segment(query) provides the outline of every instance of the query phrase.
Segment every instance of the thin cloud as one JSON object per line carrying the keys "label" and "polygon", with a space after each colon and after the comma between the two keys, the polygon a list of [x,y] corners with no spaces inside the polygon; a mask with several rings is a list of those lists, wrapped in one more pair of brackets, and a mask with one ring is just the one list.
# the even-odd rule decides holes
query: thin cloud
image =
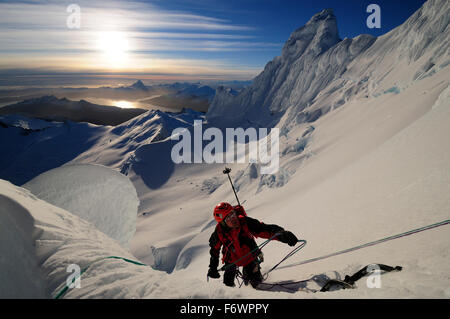
{"label": "thin cloud", "polygon": [[183,52],[224,52],[277,50],[281,49],[281,44],[261,41],[255,41],[256,36],[252,35],[253,27],[233,24],[231,21],[189,12],[171,11],[152,4],[135,1],[76,1],[81,9],[81,29],[70,30],[67,26],[67,19],[70,14],[66,11],[68,4],[50,0],[44,1],[1,2],[0,8],[0,69],[5,70],[15,68],[34,70],[69,71],[107,71],[109,66],[98,49],[99,32],[122,32],[130,43],[127,53],[129,61],[116,68],[136,72],[156,72],[160,74],[224,74],[234,74],[240,77],[253,75],[258,72],[259,68],[250,68],[231,62],[223,63],[223,58],[212,59],[207,62],[203,59],[168,59],[167,54],[174,51],[178,56]]}
{"label": "thin cloud", "polygon": [[[146,3],[134,2],[124,2],[110,1],[106,2],[86,1],[76,1],[81,10],[82,28],[97,30],[101,29],[138,30],[162,29],[185,30],[213,30],[246,31],[254,30],[254,27],[230,24],[227,20],[189,13],[171,12]],[[36,1],[32,2],[0,2],[0,26],[4,29],[20,29],[25,30],[33,28],[45,29],[49,30],[66,28],[66,22],[69,15],[67,11],[68,3]]]}

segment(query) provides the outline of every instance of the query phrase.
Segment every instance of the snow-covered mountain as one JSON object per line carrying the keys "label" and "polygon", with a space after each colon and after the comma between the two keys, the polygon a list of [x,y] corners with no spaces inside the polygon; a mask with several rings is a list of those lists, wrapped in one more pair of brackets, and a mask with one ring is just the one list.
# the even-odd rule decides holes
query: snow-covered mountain
{"label": "snow-covered mountain", "polygon": [[215,94],[215,90],[210,87],[206,85],[196,84],[191,84],[187,83],[187,84],[182,85],[177,89],[177,93],[175,93],[179,96],[191,96],[193,95],[199,97],[205,98],[209,100],[212,100]]}
{"label": "snow-covered mountain", "polygon": [[176,83],[156,85],[152,89],[160,89],[166,91],[158,96],[147,99],[143,101],[151,104],[160,106],[171,109],[176,109],[181,107],[193,109],[199,111],[206,112],[208,109],[211,102],[215,95],[215,90],[208,86],[200,83],[184,83],[174,82]]}
{"label": "snow-covered mountain", "polygon": [[[333,11],[325,10],[317,14],[304,26],[293,32],[281,52],[249,86],[238,94],[220,88],[207,115],[205,126],[280,127],[280,168],[276,174],[260,175],[257,163],[231,163],[233,182],[249,215],[262,221],[281,225],[309,243],[303,249],[270,274],[268,282],[303,280],[297,292],[257,291],[250,287],[234,288],[224,287],[221,280],[205,280],[209,258],[208,239],[214,228],[212,209],[220,201],[236,202],[227,178],[222,172],[224,164],[174,164],[170,157],[172,129],[179,127],[191,130],[194,119],[204,119],[203,114],[192,111],[182,113],[148,112],[113,128],[76,123],[27,123],[25,119],[2,119],[0,130],[0,142],[6,156],[0,163],[2,179],[27,181],[40,173],[64,164],[101,164],[122,173],[131,180],[140,202],[134,235],[128,252],[116,242],[72,214],[38,199],[27,190],[0,180],[1,227],[18,232],[0,232],[4,237],[0,243],[11,241],[13,234],[21,234],[21,240],[14,240],[29,264],[26,278],[36,278],[30,282],[31,291],[42,297],[55,296],[64,286],[67,265],[74,263],[84,267],[100,257],[113,255],[140,261],[153,267],[138,266],[119,260],[101,260],[86,272],[80,289],[68,289],[65,298],[187,297],[228,298],[444,298],[450,297],[449,280],[450,225],[444,226],[359,250],[298,266],[298,262],[329,254],[449,219],[450,151],[448,140],[450,133],[449,40],[450,2],[441,0],[429,0],[402,25],[379,38],[363,35],[350,39],[340,40]],[[306,293],[320,285],[324,278],[342,278],[373,262],[404,266],[401,272],[381,275],[381,288],[370,288],[363,279],[357,283],[357,289],[320,293]],[[277,241],[264,246],[263,272],[268,270],[291,250]],[[15,264],[24,259],[11,257]],[[71,137],[74,144],[66,144]]]}
{"label": "snow-covered mountain", "polygon": [[266,127],[277,125],[287,128],[300,123],[311,122],[323,115],[349,102],[358,100],[362,103],[387,93],[397,94],[416,83],[420,80],[445,68],[448,64],[448,2],[444,0],[430,0],[403,24],[390,32],[378,38],[367,35],[361,35],[351,39],[339,39],[336,18],[331,9],[324,10],[311,18],[306,25],[294,31],[284,45],[281,55],[270,61],[249,87],[236,96],[219,90],[207,114],[208,122],[224,124],[237,126],[251,123]]}
{"label": "snow-covered mountain", "polygon": [[134,89],[147,91],[148,89],[141,80],[139,80],[137,81],[129,87]]}
{"label": "snow-covered mountain", "polygon": [[43,172],[60,166],[71,161],[76,161],[106,165],[125,173],[128,169],[129,163],[135,157],[134,152],[140,147],[167,138],[175,128],[191,126],[195,120],[204,118],[204,114],[187,109],[178,113],[167,113],[156,110],[148,111],[114,127],[67,121],[63,122],[51,122],[14,115],[0,116],[0,142],[3,151],[0,160],[0,178],[8,180],[17,185],[22,185]]}

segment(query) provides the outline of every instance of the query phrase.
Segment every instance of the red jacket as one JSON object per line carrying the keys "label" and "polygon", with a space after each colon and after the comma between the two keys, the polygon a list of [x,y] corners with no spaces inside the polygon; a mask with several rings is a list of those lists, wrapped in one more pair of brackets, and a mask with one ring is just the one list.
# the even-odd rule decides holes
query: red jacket
{"label": "red jacket", "polygon": [[[240,226],[241,227],[232,229],[228,227],[223,223],[218,223],[214,231],[209,240],[210,250],[210,267],[217,269],[219,262],[220,249],[222,246],[222,263],[234,263],[238,266],[245,266],[254,260],[259,253],[259,249],[251,254],[248,253],[257,247],[257,245],[254,238],[257,237],[269,239],[277,233],[284,230],[283,228],[277,225],[267,225],[255,219],[249,217],[245,215],[245,211],[242,208],[238,215]],[[247,253],[249,255],[243,258]]]}

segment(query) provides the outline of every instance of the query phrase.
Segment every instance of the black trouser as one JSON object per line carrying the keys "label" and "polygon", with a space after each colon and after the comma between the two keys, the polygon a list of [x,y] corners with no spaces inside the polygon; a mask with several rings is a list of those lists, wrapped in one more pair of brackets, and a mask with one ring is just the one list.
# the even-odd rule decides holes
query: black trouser
{"label": "black trouser", "polygon": [[[260,269],[259,262],[253,261],[247,265],[243,267],[243,276],[244,280],[248,280],[254,288],[263,280],[262,275]],[[234,282],[236,275],[238,269],[235,264],[226,264],[225,267],[226,267],[223,280],[224,284],[231,287],[235,286]]]}

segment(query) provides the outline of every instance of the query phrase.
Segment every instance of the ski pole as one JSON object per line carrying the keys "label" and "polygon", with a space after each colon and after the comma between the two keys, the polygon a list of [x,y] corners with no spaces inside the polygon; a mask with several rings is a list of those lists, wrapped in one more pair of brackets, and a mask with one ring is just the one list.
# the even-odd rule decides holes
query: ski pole
{"label": "ski pole", "polygon": [[237,200],[238,205],[241,206],[236,192],[233,184],[229,174],[231,172],[231,168],[227,168],[226,166],[224,171],[223,169],[223,174],[227,174],[229,180],[233,191]]}

